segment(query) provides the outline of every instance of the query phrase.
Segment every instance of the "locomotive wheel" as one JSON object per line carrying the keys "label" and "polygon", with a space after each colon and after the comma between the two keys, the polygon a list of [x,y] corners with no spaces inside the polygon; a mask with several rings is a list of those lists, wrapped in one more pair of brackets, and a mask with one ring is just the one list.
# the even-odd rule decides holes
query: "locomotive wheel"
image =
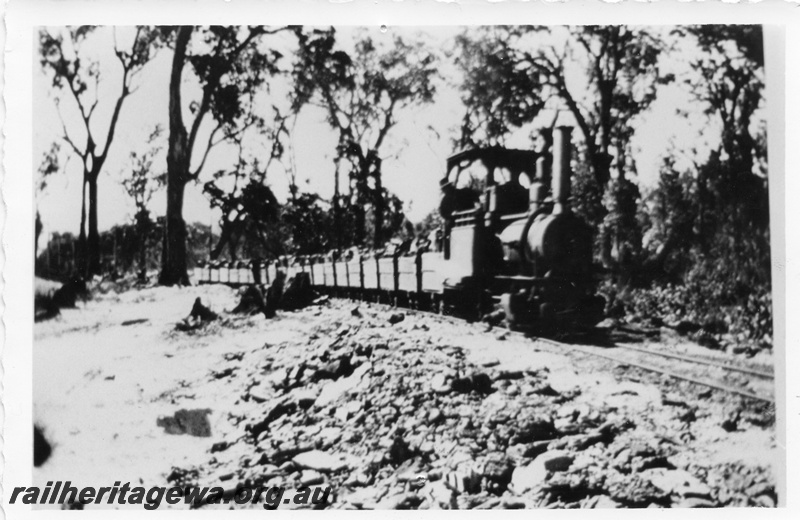
{"label": "locomotive wheel", "polygon": [[540,318],[544,321],[549,323],[555,321],[555,309],[553,304],[549,302],[541,303],[539,309],[540,313]]}

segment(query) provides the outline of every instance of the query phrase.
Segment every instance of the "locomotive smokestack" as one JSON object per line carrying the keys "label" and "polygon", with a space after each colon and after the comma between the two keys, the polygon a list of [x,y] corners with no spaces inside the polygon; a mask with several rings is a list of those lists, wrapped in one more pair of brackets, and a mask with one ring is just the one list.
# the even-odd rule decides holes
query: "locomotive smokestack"
{"label": "locomotive smokestack", "polygon": [[568,203],[570,197],[571,187],[571,167],[570,163],[571,155],[571,137],[572,127],[561,126],[556,129],[554,136],[553,149],[553,171],[551,188],[554,202],[553,214],[565,213],[570,211]]}

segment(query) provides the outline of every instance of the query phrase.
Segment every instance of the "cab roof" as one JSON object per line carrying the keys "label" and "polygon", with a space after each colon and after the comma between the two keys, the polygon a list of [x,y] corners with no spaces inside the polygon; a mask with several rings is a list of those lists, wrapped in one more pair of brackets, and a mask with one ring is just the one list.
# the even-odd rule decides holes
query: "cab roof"
{"label": "cab roof", "polygon": [[516,175],[523,173],[535,173],[537,159],[543,155],[537,152],[530,150],[509,149],[498,146],[492,146],[465,150],[452,155],[447,160],[447,173],[457,166],[465,162],[471,164],[479,160],[489,171],[498,168],[504,168]]}

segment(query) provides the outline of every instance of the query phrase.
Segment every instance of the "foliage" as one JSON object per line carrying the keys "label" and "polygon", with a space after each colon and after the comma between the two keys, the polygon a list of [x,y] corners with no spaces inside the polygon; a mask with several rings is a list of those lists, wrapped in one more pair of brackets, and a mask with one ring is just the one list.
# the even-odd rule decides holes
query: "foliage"
{"label": "foliage", "polygon": [[661,169],[659,186],[647,197],[647,280],[656,280],[655,288],[634,289],[623,299],[630,312],[644,316],[673,316],[699,322],[720,322],[741,341],[746,340],[771,343],[772,328],[769,214],[764,128],[753,124],[755,114],[763,105],[763,61],[760,26],[696,26],[679,29],[679,34],[696,39],[700,51],[691,63],[694,74],[684,79],[695,98],[702,103],[706,114],[722,122],[719,149],[712,150],[706,162],[696,163],[688,170],[680,171],[672,157],[666,159]]}
{"label": "foliage", "polygon": [[142,153],[134,151],[130,153],[130,161],[132,168],[129,176],[123,178],[122,184],[126,192],[134,201],[136,211],[134,218],[137,234],[139,235],[140,275],[143,279],[146,275],[147,265],[147,236],[152,225],[148,205],[154,193],[163,187],[166,181],[166,173],[162,171],[156,172],[153,165],[156,156],[161,152],[161,146],[157,144],[162,134],[163,130],[161,126],[157,126],[147,139],[148,149]]}
{"label": "foliage", "polygon": [[503,145],[505,138],[514,128],[518,128],[533,120],[544,107],[546,99],[538,94],[543,90],[539,74],[532,74],[528,67],[522,66],[517,50],[508,45],[509,27],[493,27],[483,29],[475,34],[468,29],[456,37],[456,49],[453,59],[465,77],[459,86],[465,108],[459,137],[455,145],[458,149],[479,146]]}
{"label": "foliage", "polygon": [[414,227],[415,235],[422,237],[428,237],[434,231],[444,228],[444,222],[437,208],[432,211],[427,215],[418,223]]}
{"label": "foliage", "polygon": [[609,308],[624,312],[634,321],[656,319],[675,325],[683,321],[697,323],[713,333],[726,333],[732,335],[736,342],[772,345],[772,301],[769,287],[762,286],[753,287],[737,296],[731,288],[730,273],[718,261],[700,260],[698,267],[692,270],[686,280],[681,283],[658,283],[646,288],[626,288],[622,290],[608,284],[602,289],[609,303]]}
{"label": "foliage", "polygon": [[155,192],[165,185],[166,175],[163,171],[159,173],[154,168],[154,161],[163,148],[157,143],[163,132],[162,126],[157,126],[149,136],[146,143],[149,147],[145,152],[132,151],[129,157],[132,167],[129,175],[123,177],[122,184],[126,192],[134,201],[136,209],[136,220],[141,219],[140,215],[149,218],[148,204]]}
{"label": "foliage", "polygon": [[[101,270],[100,275],[106,278],[116,278],[140,270],[140,240],[139,231],[133,222],[116,226],[100,233]],[[53,233],[48,242],[36,258],[35,267],[36,276],[54,280],[66,281],[71,279],[77,271],[77,251],[78,237],[70,233]],[[209,242],[219,237],[210,237],[210,230],[208,224],[192,223],[187,226],[188,267],[193,267],[200,261],[208,258]],[[147,232],[146,241],[146,273],[151,273],[159,267],[161,250],[164,233],[164,217],[157,217]]]}
{"label": "foliage", "polygon": [[55,174],[62,172],[66,169],[66,163],[62,168],[61,163],[61,143],[54,141],[48,151],[44,153],[38,170],[38,177],[36,183],[36,189],[38,193],[46,190],[48,178]]}
{"label": "foliage", "polygon": [[284,205],[281,212],[281,225],[284,248],[283,253],[302,255],[324,253],[335,247],[333,243],[332,215],[330,213],[330,205],[324,202],[320,195],[308,193],[300,193]]}
{"label": "foliage", "polygon": [[[239,243],[243,241],[252,257],[277,257],[280,253],[273,238],[279,218],[280,206],[274,194],[265,181],[266,171],[261,169],[257,160],[249,165],[241,158],[237,168],[233,173],[218,172],[213,180],[206,183],[202,191],[209,197],[211,208],[219,208],[222,213],[220,224],[221,234],[219,242],[211,253],[211,259],[217,258],[224,247],[228,246],[230,258],[236,260]],[[229,175],[233,176],[234,181],[233,190],[227,191],[219,187],[218,182]]]}
{"label": "foliage", "polygon": [[[283,55],[274,50],[265,50],[260,44],[263,37],[286,31],[288,27],[270,28],[263,26],[220,26],[202,27],[182,26],[162,30],[162,37],[174,47],[169,92],[169,144],[167,156],[167,200],[166,231],[160,283],[167,285],[187,283],[186,230],[183,218],[183,192],[186,184],[199,178],[211,150],[221,143],[235,141],[250,127],[262,128],[265,122],[253,109],[256,93],[268,87],[268,79],[280,72],[278,64]],[[187,62],[191,66],[194,81],[199,85],[202,93],[199,100],[191,100],[188,104],[190,117],[185,121],[182,93],[183,84],[182,75]],[[200,130],[209,115],[213,125],[204,144],[198,145]],[[198,165],[192,166],[196,148],[200,152]]]}
{"label": "foliage", "polygon": [[[333,204],[337,244],[342,247],[365,244],[368,223],[366,217],[367,206],[371,207],[373,216],[371,223],[374,247],[380,247],[388,236],[386,225],[387,211],[391,211],[382,183],[382,158],[380,154],[387,136],[396,123],[397,113],[409,107],[432,102],[435,92],[434,80],[437,74],[435,57],[419,42],[407,42],[398,35],[393,38],[391,47],[381,50],[370,37],[363,37],[356,42],[355,49],[351,54],[337,48],[335,29],[307,32],[296,30],[299,46],[293,71],[294,85],[293,105],[296,112],[306,104],[313,103],[325,108],[328,124],[338,133]],[[343,161],[348,174],[350,196],[345,203],[346,211],[342,212],[339,182],[339,173]],[[355,237],[347,242],[339,232],[344,215],[351,213],[355,216]]]}

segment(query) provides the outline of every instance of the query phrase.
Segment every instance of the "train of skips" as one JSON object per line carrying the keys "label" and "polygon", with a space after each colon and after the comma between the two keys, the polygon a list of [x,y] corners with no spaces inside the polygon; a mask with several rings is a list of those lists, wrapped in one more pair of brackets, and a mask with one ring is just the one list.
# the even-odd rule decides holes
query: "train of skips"
{"label": "train of skips", "polygon": [[259,285],[270,285],[277,279],[279,271],[283,273],[285,279],[295,278],[299,273],[306,273],[312,287],[337,296],[359,298],[390,303],[398,303],[404,301],[422,306],[423,300],[433,304],[440,301],[447,276],[446,261],[441,251],[431,251],[421,247],[412,252],[399,253],[400,247],[392,247],[380,253],[364,254],[351,250],[341,257],[333,252],[326,255],[285,256],[273,261],[222,261],[202,263],[194,268],[194,280],[201,284],[226,284],[235,287],[254,284]]}
{"label": "train of skips", "polygon": [[601,319],[605,301],[596,294],[597,271],[592,256],[592,229],[571,210],[571,127],[542,130],[537,150],[516,150],[494,147],[470,149],[449,157],[445,174],[440,182],[441,194],[439,211],[443,224],[431,237],[392,244],[381,252],[366,252],[355,249],[321,255],[286,257],[271,261],[212,262],[195,267],[195,282],[236,285],[269,284],[278,277],[307,276],[314,290],[338,296],[379,301],[412,308],[431,309],[474,318],[501,311],[510,326],[592,324]]}

